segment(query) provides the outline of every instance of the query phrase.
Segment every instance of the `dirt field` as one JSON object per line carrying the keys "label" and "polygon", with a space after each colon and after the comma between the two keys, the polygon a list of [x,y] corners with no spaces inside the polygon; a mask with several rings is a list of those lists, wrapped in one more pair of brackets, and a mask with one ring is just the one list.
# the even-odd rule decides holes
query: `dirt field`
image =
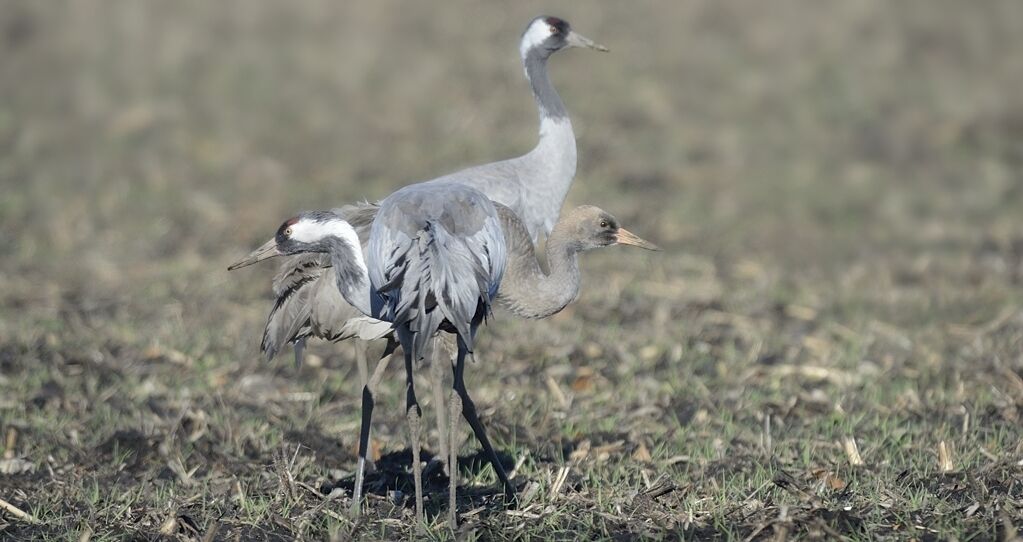
{"label": "dirt field", "polygon": [[534,14],[555,13],[612,50],[608,55],[575,49],[551,59],[552,76],[570,112],[579,141],[579,170],[568,203],[605,206],[628,228],[666,248],[661,254],[615,247],[584,257],[584,290],[578,302],[549,322],[527,322],[502,312],[483,331],[468,381],[496,446],[515,468],[521,503],[516,511],[500,507],[492,472],[477,460],[478,445],[465,426],[461,529],[453,534],[446,526],[446,478],[428,473],[428,536],[438,539],[849,539],[989,540],[1018,538],[1023,522],[1023,2],[714,2],[571,4],[266,2],[4,1],[0,21],[0,505],[0,540],[189,540],[389,539],[414,537],[401,364],[392,364],[375,411],[374,444],[377,460],[367,514],[355,521],[347,514],[359,426],[359,378],[350,344],[314,344],[308,365],[297,369],[288,353],[268,363],[257,352],[275,265],[228,273],[225,266],[265,240],[292,213],[385,195],[406,183],[523,152],[536,142],[536,114],[517,56],[518,35]]}

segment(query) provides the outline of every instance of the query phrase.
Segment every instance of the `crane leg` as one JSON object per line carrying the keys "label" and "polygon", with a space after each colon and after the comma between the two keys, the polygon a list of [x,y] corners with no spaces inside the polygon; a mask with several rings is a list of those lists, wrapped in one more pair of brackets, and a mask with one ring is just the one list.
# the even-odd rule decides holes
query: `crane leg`
{"label": "crane leg", "polygon": [[361,505],[367,452],[369,441],[371,420],[374,403],[373,394],[368,385],[363,387],[362,400],[362,415],[359,446],[359,453],[355,484],[353,489],[352,512],[352,516],[358,516],[361,512]]}
{"label": "crane leg", "polygon": [[[395,347],[392,339],[388,339],[388,345],[368,381],[364,383],[362,401],[362,419],[360,432],[358,465],[353,493],[352,512],[353,516],[360,515],[367,451],[368,453],[372,413],[374,405],[374,395],[380,380],[390,361]],[[364,346],[361,344],[356,347]]]}
{"label": "crane leg", "polygon": [[422,528],[424,518],[423,513],[422,468],[420,457],[421,410],[416,399],[414,387],[412,349],[403,347],[407,380],[407,415],[412,453],[412,464],[416,498],[416,522]]}
{"label": "crane leg", "polygon": [[513,506],[517,503],[515,490],[487,436],[484,427],[480,421],[474,404],[465,387],[464,380],[464,373],[465,359],[468,349],[459,337],[458,342],[458,349],[454,371],[454,389],[461,399],[463,415],[470,425],[476,437],[480,442],[493,468],[504,488],[506,504]]}
{"label": "crane leg", "polygon": [[[430,370],[433,401],[436,417],[439,442],[439,457],[448,458],[448,446],[447,433],[445,425],[445,417],[444,380],[445,366],[449,364],[453,353],[450,350],[448,341],[437,336],[433,340],[433,348],[431,349]],[[447,468],[446,458],[443,465]],[[450,470],[446,474],[451,475]]]}
{"label": "crane leg", "polygon": [[302,368],[304,361],[304,352],[306,344],[306,338],[304,337],[297,340],[293,343],[294,349],[295,364],[296,368]]}
{"label": "crane leg", "polygon": [[356,362],[360,378],[360,383],[364,386],[366,386],[368,382],[367,353],[369,343],[360,339],[354,339],[353,344],[355,351]]}
{"label": "crane leg", "polygon": [[449,477],[449,522],[452,530],[457,530],[457,491],[458,475],[457,454],[458,448],[457,437],[458,433],[457,430],[459,419],[462,413],[462,404],[460,396],[452,389],[449,406],[449,420],[450,424],[448,433],[450,440],[448,447],[450,454],[447,459],[447,465]]}

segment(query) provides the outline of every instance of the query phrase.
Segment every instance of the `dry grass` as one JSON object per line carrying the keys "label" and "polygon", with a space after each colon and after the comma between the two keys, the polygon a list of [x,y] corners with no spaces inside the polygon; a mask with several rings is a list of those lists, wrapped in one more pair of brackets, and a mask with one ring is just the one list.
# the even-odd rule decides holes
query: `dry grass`
{"label": "dry grass", "polygon": [[[514,50],[519,31],[532,15],[551,10],[613,50],[608,56],[576,51],[554,59],[552,68],[579,135],[580,169],[569,202],[604,205],[632,230],[668,248],[659,255],[613,248],[585,259],[587,287],[578,303],[548,323],[522,322],[502,313],[485,332],[469,382],[499,448],[516,464],[522,506],[510,512],[495,504],[492,474],[470,459],[476,444],[467,438],[461,539],[690,538],[1009,539],[1023,526],[1023,297],[1023,54],[1023,4],[774,2],[582,5],[370,4],[179,1],[172,3],[69,0],[63,3],[7,2],[0,14],[0,391],[0,538],[23,539],[384,539],[412,536],[399,377],[387,378],[377,411],[378,483],[365,519],[349,520],[343,480],[353,471],[360,401],[351,345],[317,345],[315,363],[298,370],[286,359],[262,363],[257,351],[271,268],[229,274],[223,269],[295,211],[382,196],[405,183],[527,150],[535,139],[535,116]],[[429,535],[445,539],[443,479],[431,478]]]}

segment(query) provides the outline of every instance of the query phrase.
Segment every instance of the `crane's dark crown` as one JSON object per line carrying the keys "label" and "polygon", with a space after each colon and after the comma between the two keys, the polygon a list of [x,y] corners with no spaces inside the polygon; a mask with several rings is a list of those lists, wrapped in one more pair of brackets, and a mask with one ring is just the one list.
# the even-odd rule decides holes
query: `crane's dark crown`
{"label": "crane's dark crown", "polygon": [[555,30],[554,34],[558,34],[563,35],[567,34],[570,29],[570,26],[568,22],[562,19],[555,17],[545,17],[544,20],[551,28]]}
{"label": "crane's dark crown", "polygon": [[[345,222],[340,215],[330,211],[306,211],[287,220],[278,228],[275,237],[279,248],[282,252],[289,253],[310,251],[312,244],[316,244],[309,237],[311,233],[308,226],[313,225],[318,226],[333,221]],[[298,235],[298,230],[302,230],[303,235]]]}
{"label": "crane's dark crown", "polygon": [[331,211],[307,211],[286,220],[278,229],[275,236],[279,243],[288,239],[291,235],[292,228],[301,221],[306,220],[318,223],[323,223],[332,220],[342,218]]}
{"label": "crane's dark crown", "polygon": [[532,20],[523,33],[521,54],[525,57],[532,52],[544,58],[557,51],[569,45],[567,38],[571,33],[571,27],[569,23],[561,18],[549,16],[541,16]]}

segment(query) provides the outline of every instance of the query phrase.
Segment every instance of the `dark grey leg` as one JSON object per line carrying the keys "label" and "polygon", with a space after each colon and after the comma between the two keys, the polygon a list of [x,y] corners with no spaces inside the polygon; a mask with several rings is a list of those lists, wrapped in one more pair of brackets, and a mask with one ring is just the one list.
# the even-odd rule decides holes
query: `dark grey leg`
{"label": "dark grey leg", "polygon": [[462,401],[462,413],[472,428],[476,437],[480,442],[494,470],[504,487],[506,503],[513,506],[517,503],[515,491],[486,434],[485,429],[480,421],[474,404],[465,387],[464,380],[464,372],[465,360],[468,350],[459,337],[458,344],[458,351],[454,371],[454,389]]}
{"label": "dark grey leg", "polygon": [[[388,344],[371,377],[364,384],[362,402],[362,416],[359,446],[359,456],[355,484],[353,493],[352,514],[356,516],[360,515],[364,480],[364,476],[370,433],[372,413],[374,405],[374,394],[381,378],[390,360],[394,350],[394,342],[388,338]],[[357,347],[364,347],[365,343],[357,345]]]}

